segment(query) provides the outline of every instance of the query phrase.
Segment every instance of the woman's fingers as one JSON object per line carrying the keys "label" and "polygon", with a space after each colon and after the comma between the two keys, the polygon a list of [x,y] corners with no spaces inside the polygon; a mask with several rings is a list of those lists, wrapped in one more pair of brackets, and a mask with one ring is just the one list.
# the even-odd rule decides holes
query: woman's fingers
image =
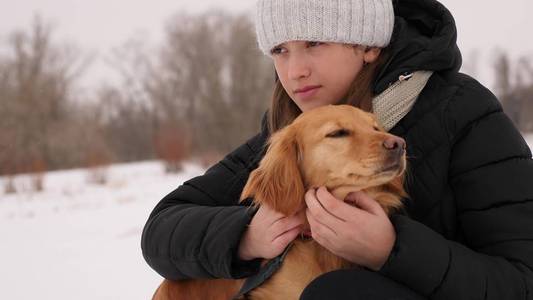
{"label": "woman's fingers", "polygon": [[292,228],[278,236],[272,241],[273,245],[278,249],[282,250],[299,235],[301,231],[301,226],[297,226],[293,228]]}
{"label": "woman's fingers", "polygon": [[278,220],[271,226],[270,231],[272,232],[274,239],[278,237],[280,235],[294,228],[303,224],[303,220],[297,217],[285,217]]}
{"label": "woman's fingers", "polygon": [[331,240],[331,236],[332,237],[337,235],[335,231],[331,228],[321,223],[315,218],[314,218],[308,210],[307,214],[312,236],[314,240],[315,240],[320,244],[325,247],[328,248],[329,244],[329,240]]}
{"label": "woman's fingers", "polygon": [[256,212],[257,218],[261,220],[262,225],[267,225],[265,226],[269,227],[276,222],[285,217],[284,215],[274,210],[268,206],[266,205],[261,205],[257,213]]}
{"label": "woman's fingers", "polygon": [[[310,190],[305,194],[305,199],[308,209],[308,213],[314,217],[316,221],[330,228],[334,228],[338,226],[345,221],[339,217],[333,214],[324,207],[322,203],[314,192],[314,190]],[[338,201],[337,199],[333,201]]]}
{"label": "woman's fingers", "polygon": [[351,201],[353,201],[356,206],[360,209],[375,215],[381,216],[386,215],[385,211],[383,209],[376,200],[372,198],[367,194],[361,191],[357,191],[359,192],[354,192],[349,194],[347,198]]}
{"label": "woman's fingers", "polygon": [[239,258],[248,260],[259,257],[264,258],[271,258],[280,254],[287,245],[289,243],[296,238],[301,231],[305,220],[305,216],[303,210],[292,216],[287,217],[265,205],[262,205],[252,219],[249,225],[245,231],[239,245]]}
{"label": "woman's fingers", "polygon": [[316,190],[316,196],[323,208],[332,215],[339,219],[343,221],[347,220],[354,215],[353,207],[343,201],[345,199],[338,199],[329,192],[326,187],[322,186]]}

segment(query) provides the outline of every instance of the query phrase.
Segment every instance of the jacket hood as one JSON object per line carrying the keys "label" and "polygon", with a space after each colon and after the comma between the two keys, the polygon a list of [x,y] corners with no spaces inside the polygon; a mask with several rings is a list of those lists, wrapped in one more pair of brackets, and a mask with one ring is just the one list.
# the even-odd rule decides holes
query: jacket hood
{"label": "jacket hood", "polygon": [[390,57],[378,73],[374,82],[374,92],[379,95],[393,83],[397,81],[400,75],[420,70],[439,72],[458,72],[461,66],[462,60],[460,51],[456,43],[457,35],[455,22],[449,10],[440,3],[434,0],[393,0],[395,19],[394,29],[389,49]]}

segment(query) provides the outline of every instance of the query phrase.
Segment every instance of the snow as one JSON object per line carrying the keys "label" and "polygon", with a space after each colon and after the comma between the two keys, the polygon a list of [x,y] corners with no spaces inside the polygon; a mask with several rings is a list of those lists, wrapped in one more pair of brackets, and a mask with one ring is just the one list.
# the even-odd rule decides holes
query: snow
{"label": "snow", "polygon": [[[147,265],[142,256],[140,248],[140,235],[146,219],[159,200],[186,180],[203,173],[203,168],[191,163],[186,164],[182,173],[171,175],[165,174],[161,163],[156,161],[114,165],[108,169],[108,181],[104,186],[87,183],[87,170],[81,169],[46,173],[43,192],[36,193],[29,191],[29,176],[18,176],[15,180],[19,193],[6,195],[0,190],[0,267],[0,299],[150,299],[162,278]],[[523,135],[533,149],[533,133]],[[4,186],[5,178],[0,178],[0,187]]]}
{"label": "snow", "polygon": [[532,151],[533,151],[533,133],[528,133],[530,134],[524,134],[524,137],[529,146]]}
{"label": "snow", "polygon": [[[32,193],[26,189],[30,181],[27,176],[18,176],[15,184],[24,191],[17,194],[4,195],[0,192],[0,282],[0,299],[150,299],[162,278],[149,267],[144,260],[140,248],[140,236],[148,215],[160,199],[188,179],[204,172],[202,168],[193,164],[187,164],[181,174],[166,175],[160,162],[143,162],[129,164],[115,165],[110,168],[108,183],[103,185],[87,184],[87,171],[82,169],[47,173],[45,180],[44,192]],[[0,188],[4,183],[0,177]]]}

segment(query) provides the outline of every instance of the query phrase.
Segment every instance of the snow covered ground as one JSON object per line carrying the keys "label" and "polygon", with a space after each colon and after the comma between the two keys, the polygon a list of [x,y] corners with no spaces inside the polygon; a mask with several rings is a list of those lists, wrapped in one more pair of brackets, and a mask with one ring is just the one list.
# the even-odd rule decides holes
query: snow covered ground
{"label": "snow covered ground", "polygon": [[533,153],[533,131],[532,133],[524,134],[523,135],[525,139],[529,146],[529,147],[532,151]]}
{"label": "snow covered ground", "polygon": [[[5,195],[0,192],[0,299],[92,299],[149,299],[162,279],[145,262],[140,251],[140,237],[143,225],[152,209],[161,198],[189,178],[202,174],[204,169],[189,163],[181,174],[165,175],[160,162],[144,162],[111,166],[109,170],[109,179],[106,186],[87,184],[87,171],[82,169],[47,173],[45,180],[45,190],[40,193],[21,192],[15,195]],[[27,185],[28,178],[18,177],[16,182],[19,187]],[[0,188],[4,184],[0,178]]]}
{"label": "snow covered ground", "polygon": [[[14,195],[4,195],[0,190],[0,299],[92,299],[149,299],[161,281],[161,277],[147,266],[142,257],[140,246],[140,237],[143,225],[152,209],[161,198],[189,178],[202,174],[204,170],[197,165],[187,164],[181,174],[167,175],[158,161],[113,165],[109,170],[109,179],[106,185],[87,184],[87,171],[82,169],[47,173],[45,180],[45,191],[38,193],[27,192],[28,178],[20,175],[16,180],[16,184],[23,191]],[[525,136],[531,148],[533,144],[533,133]],[[0,188],[6,179],[0,177]]]}

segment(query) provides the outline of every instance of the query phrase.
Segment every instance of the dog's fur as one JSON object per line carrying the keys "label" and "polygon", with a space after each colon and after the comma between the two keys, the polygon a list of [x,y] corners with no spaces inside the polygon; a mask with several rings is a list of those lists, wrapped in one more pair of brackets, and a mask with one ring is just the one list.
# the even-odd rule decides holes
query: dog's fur
{"label": "dog's fur", "polygon": [[[258,168],[252,172],[241,194],[241,200],[253,196],[255,205],[266,205],[288,216],[294,214],[305,206],[304,195],[309,188],[324,186],[338,199],[346,200],[349,193],[363,190],[373,198],[389,213],[401,207],[401,198],[406,196],[403,187],[403,173],[405,169],[405,160],[404,141],[380,130],[373,115],[348,105],[328,105],[311,110],[300,115],[293,123],[271,136],[268,150]],[[288,253],[281,268],[268,280],[249,294],[249,298],[256,300],[279,299],[298,299],[304,288],[315,278],[323,273],[342,268],[356,267],[351,263],[333,254],[314,241],[296,239]],[[231,299],[239,290],[245,280],[219,279],[193,280],[176,281],[164,280],[154,295],[155,300],[172,299]]]}

